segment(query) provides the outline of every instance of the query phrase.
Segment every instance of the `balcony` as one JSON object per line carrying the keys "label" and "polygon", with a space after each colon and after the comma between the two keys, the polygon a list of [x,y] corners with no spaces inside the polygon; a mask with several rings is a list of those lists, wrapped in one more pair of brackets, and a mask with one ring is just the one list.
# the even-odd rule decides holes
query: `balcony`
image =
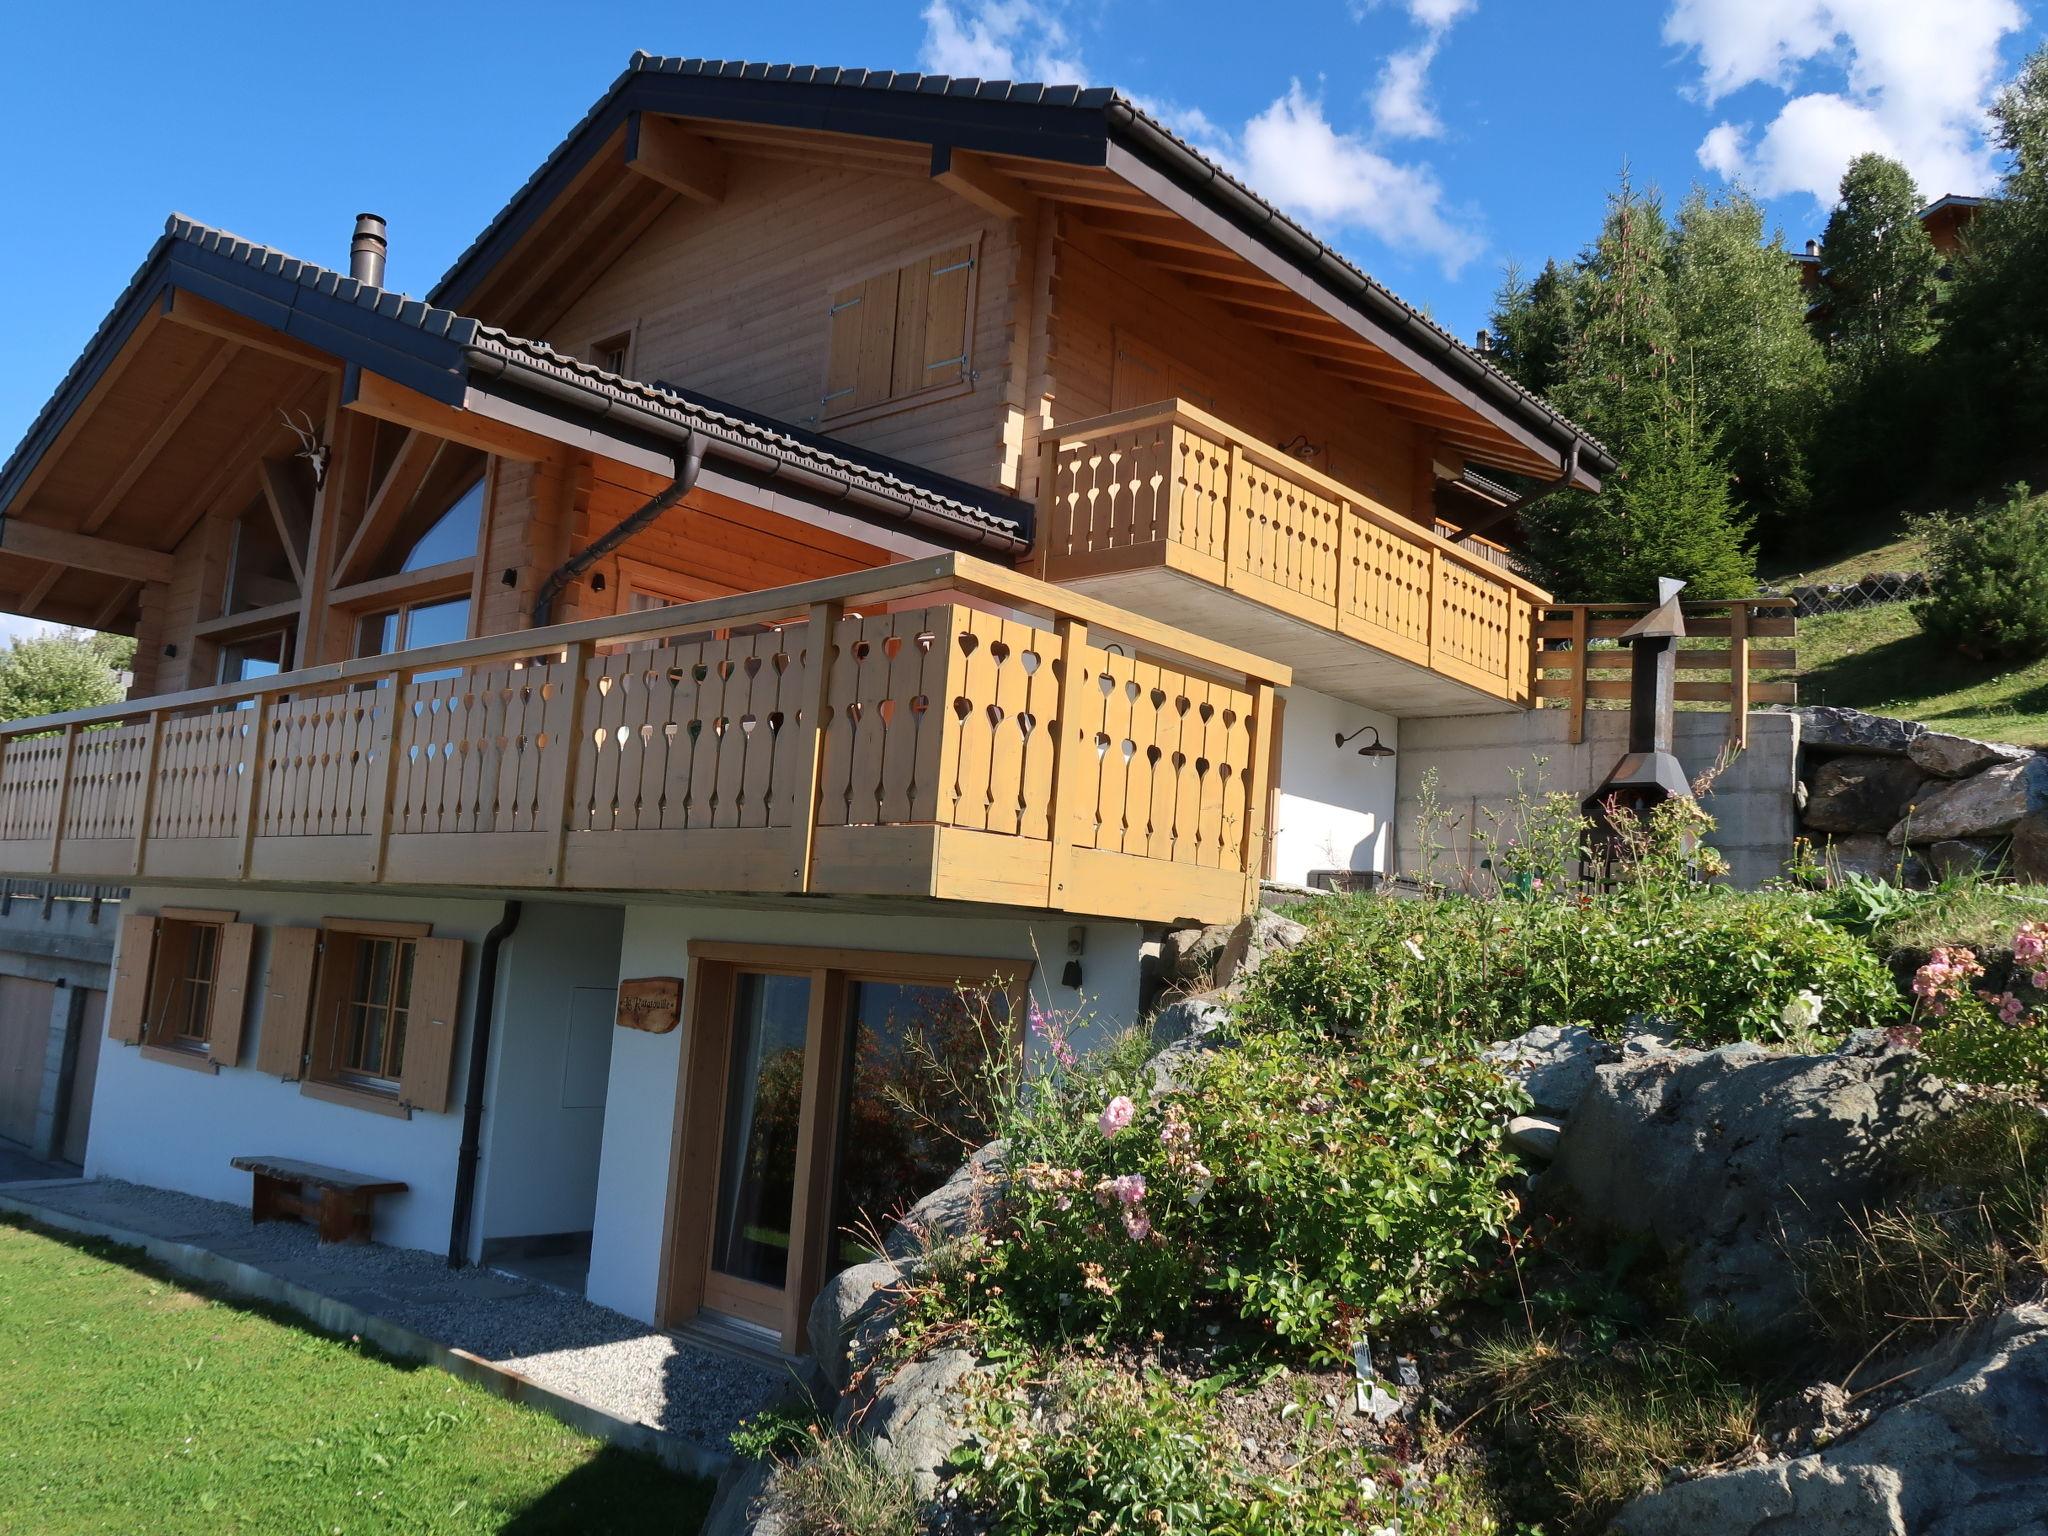
{"label": "balcony", "polygon": [[946,555],[757,593],[459,643],[0,727],[0,874],[84,880],[495,890],[623,891],[946,901],[1156,921],[1233,918],[1255,899],[1273,760],[1273,692],[1289,669],[964,556]]}
{"label": "balcony", "polygon": [[1289,655],[1299,685],[1394,714],[1474,713],[1531,706],[1532,611],[1550,595],[1494,562],[1486,550],[1464,548],[1184,402],[1171,401],[1066,425],[1041,449],[1041,577],[1258,653]]}

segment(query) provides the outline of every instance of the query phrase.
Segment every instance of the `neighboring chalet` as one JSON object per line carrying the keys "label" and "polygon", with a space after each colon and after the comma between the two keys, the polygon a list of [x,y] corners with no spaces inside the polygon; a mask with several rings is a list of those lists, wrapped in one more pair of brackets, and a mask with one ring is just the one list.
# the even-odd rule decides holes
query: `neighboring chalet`
{"label": "neighboring chalet", "polygon": [[[1966,229],[1989,200],[1982,196],[1950,193],[1933,201],[1913,215],[1926,231],[1942,263],[1937,274],[1944,280],[1952,276],[1952,262],[1964,243]],[[1830,312],[1830,296],[1824,248],[1820,239],[1808,238],[1802,250],[1790,256],[1808,300],[1807,318],[1811,325],[1824,325]]]}
{"label": "neighboring chalet", "polygon": [[1624,627],[1563,608],[1437,511],[1440,484],[1464,484],[1495,523],[1508,495],[1473,466],[1590,490],[1613,468],[1606,450],[1112,91],[639,57],[423,299],[387,287],[382,222],[360,219],[346,276],[176,216],[0,474],[0,605],[138,637],[130,702],[0,731],[0,874],[129,886],[100,1049],[87,1170],[232,1200],[250,1193],[234,1156],[297,1157],[406,1183],[377,1204],[378,1237],[468,1261],[587,1249],[589,1296],[642,1319],[729,1327],[798,1349],[808,1299],[858,1249],[848,1230],[943,1173],[955,1154],[891,1106],[912,1028],[972,1041],[956,982],[1018,1032],[1027,1000],[1116,1024],[1136,1017],[1162,932],[1246,913],[1262,881],[1355,880],[1388,870],[1403,722],[1523,711],[1559,693],[1550,650]]}

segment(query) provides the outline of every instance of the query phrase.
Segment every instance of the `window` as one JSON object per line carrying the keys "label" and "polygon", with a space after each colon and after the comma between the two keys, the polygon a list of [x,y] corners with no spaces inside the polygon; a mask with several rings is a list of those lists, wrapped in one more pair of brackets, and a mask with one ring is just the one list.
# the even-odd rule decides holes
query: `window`
{"label": "window", "polygon": [[[470,599],[463,597],[407,604],[358,617],[354,656],[364,658],[439,645],[468,638]],[[420,675],[420,680],[454,675],[456,668]]]}
{"label": "window", "polygon": [[411,939],[367,936],[355,940],[351,982],[341,1002],[342,1015],[338,1020],[338,1067],[344,1075],[369,1079],[395,1086],[402,1075],[407,1014],[411,991],[415,945]]}
{"label": "window", "polygon": [[452,1084],[465,947],[460,940],[432,937],[429,924],[333,918],[320,928],[280,928],[273,935],[258,1070],[300,1082],[306,1095],[390,1114],[446,1110]]}
{"label": "window", "polygon": [[432,566],[474,557],[477,553],[485,490],[484,479],[480,473],[451,503],[405,552],[397,567],[400,574]]}
{"label": "window", "polygon": [[108,1038],[145,1047],[145,1054],[207,1069],[237,1064],[254,936],[253,925],[237,922],[235,912],[168,907],[159,913],[125,915],[108,1010]]}
{"label": "window", "polygon": [[260,497],[244,510],[234,525],[221,613],[226,616],[294,601],[301,595],[298,577],[267,503]]}
{"label": "window", "polygon": [[910,398],[968,379],[975,246],[964,243],[842,288],[832,294],[829,307],[829,360],[821,414],[827,419]]}
{"label": "window", "polygon": [[588,353],[588,361],[603,371],[624,377],[628,374],[633,333],[630,329],[591,343]]}
{"label": "window", "polygon": [[291,636],[286,630],[275,630],[223,642],[221,646],[219,682],[226,684],[274,676],[288,668],[291,649]]}

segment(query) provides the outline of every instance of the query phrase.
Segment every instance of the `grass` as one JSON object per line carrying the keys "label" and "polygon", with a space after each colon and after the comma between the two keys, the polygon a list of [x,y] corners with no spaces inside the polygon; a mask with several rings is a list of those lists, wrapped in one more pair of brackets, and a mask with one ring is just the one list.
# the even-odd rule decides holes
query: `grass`
{"label": "grass", "polygon": [[1797,643],[1800,664],[1799,695],[1801,704],[1845,706],[1920,721],[1932,728],[1970,736],[2029,745],[2048,744],[2048,660],[2020,668],[1974,662],[1937,648],[1920,630],[1907,603],[1892,603],[1800,621]]}
{"label": "grass", "polygon": [[1926,537],[1907,529],[1903,512],[1872,521],[1864,535],[1847,541],[1848,546],[1822,564],[1805,569],[1793,569],[1783,561],[1761,561],[1763,577],[1779,588],[1807,584],[1852,583],[1871,573],[1907,573],[1927,570],[1930,549]]}
{"label": "grass", "polygon": [[1937,945],[1965,945],[1981,953],[2008,951],[2013,934],[2022,922],[2048,920],[2048,894],[2041,894],[2037,887],[1995,884],[1981,879],[1964,879],[1909,898],[1896,913],[1879,921],[1869,937],[1881,955],[1923,954]]}
{"label": "grass", "polygon": [[338,1536],[394,1531],[444,1536],[657,1530],[683,1536],[698,1529],[709,1501],[709,1484],[674,1477],[652,1461],[586,1438],[544,1415],[503,1401],[432,1368],[389,1360],[354,1342],[313,1333],[276,1315],[192,1289],[128,1250],[0,1222],[0,1533],[72,1536],[76,1533],[303,1533]]}

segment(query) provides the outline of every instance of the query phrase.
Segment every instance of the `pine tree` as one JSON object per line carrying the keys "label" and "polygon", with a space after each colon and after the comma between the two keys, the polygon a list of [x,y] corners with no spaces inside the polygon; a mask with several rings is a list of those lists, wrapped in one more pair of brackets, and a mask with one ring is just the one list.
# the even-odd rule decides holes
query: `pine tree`
{"label": "pine tree", "polygon": [[1960,467],[1983,473],[1984,460],[2002,458],[2016,442],[2038,443],[2048,430],[2048,45],[2031,55],[1993,107],[1995,140],[2010,158],[1998,197],[1983,208],[1967,230],[1952,289],[1944,302],[1943,375],[1951,394],[1964,408],[1951,413],[1950,429],[1967,429],[1952,451]]}
{"label": "pine tree", "polygon": [[1675,321],[1682,348],[1690,355],[1707,423],[1723,445],[1739,501],[1751,515],[1789,521],[1803,512],[1809,495],[1808,452],[1826,393],[1826,358],[1806,319],[1806,297],[1779,231],[1766,241],[1764,209],[1754,198],[1739,190],[1713,200],[1696,187],[1681,209],[1667,259]]}
{"label": "pine tree", "polygon": [[1491,321],[1496,341],[1494,361],[1520,383],[1538,393],[1547,394],[1562,381],[1578,327],[1576,274],[1551,258],[1533,282],[1523,282],[1519,268],[1510,264],[1495,298]]}
{"label": "pine tree", "polygon": [[1556,398],[1560,407],[1605,440],[1621,462],[1597,497],[1556,496],[1536,504],[1526,519],[1532,560],[1559,597],[1598,601],[1640,601],[1652,598],[1659,575],[1684,579],[1695,597],[1728,597],[1754,590],[1754,553],[1743,543],[1747,525],[1732,509],[1728,474],[1702,407],[1698,369],[1681,353],[1665,262],[1670,233],[1657,199],[1638,193],[1624,176],[1596,243],[1580,261],[1581,324]]}
{"label": "pine tree", "polygon": [[1840,183],[1840,199],[1825,228],[1823,251],[1831,314],[1831,346],[1837,360],[1851,378],[1869,378],[1894,367],[1926,347],[1933,338],[1932,306],[1938,257],[1927,233],[1916,217],[1922,199],[1909,171],[1895,160],[1867,152],[1852,160]]}

